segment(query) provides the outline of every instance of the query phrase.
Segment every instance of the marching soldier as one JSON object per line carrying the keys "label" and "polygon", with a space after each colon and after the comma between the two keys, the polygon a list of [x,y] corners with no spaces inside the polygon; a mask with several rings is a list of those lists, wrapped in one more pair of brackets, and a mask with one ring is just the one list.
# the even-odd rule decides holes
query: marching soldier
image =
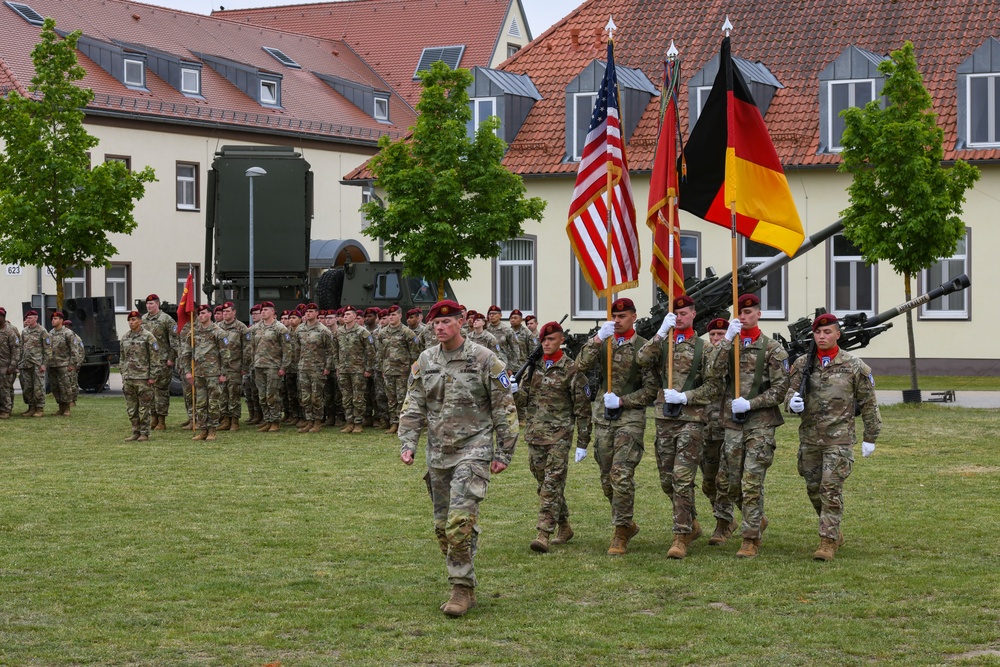
{"label": "marching soldier", "polygon": [[152,408],[152,430],[166,430],[165,418],[168,414],[170,401],[169,391],[173,370],[180,348],[180,343],[177,336],[177,324],[172,318],[160,309],[160,298],[155,294],[149,294],[146,299],[147,312],[143,317],[143,326],[153,334],[157,341],[161,359],[155,367],[154,400]]}
{"label": "marching soldier", "polygon": [[488,323],[485,329],[496,338],[501,350],[500,358],[511,374],[520,367],[520,360],[517,345],[513,338],[510,328],[502,324],[502,312],[499,306],[491,305],[487,312]]}
{"label": "marching soldier", "polygon": [[143,321],[138,311],[132,310],[127,317],[129,329],[120,339],[120,366],[127,412],[131,422],[132,432],[126,441],[148,441],[150,428],[150,414],[153,404],[153,395],[158,369],[162,362],[162,354],[155,336],[143,326]]}
{"label": "marching soldier", "polygon": [[814,560],[831,561],[844,540],[841,525],[843,510],[843,486],[851,472],[854,460],[853,447],[855,440],[855,411],[859,408],[864,425],[862,456],[873,454],[882,423],[875,393],[872,371],[862,360],[839,348],[838,344],[841,334],[839,322],[834,314],[822,314],[814,320],[812,327],[816,357],[802,356],[793,365],[785,402],[789,409],[802,417],[799,430],[798,472],[805,479],[808,496],[819,518],[820,545],[813,555]]}
{"label": "marching soldier", "polygon": [[[721,420],[722,398],[720,393],[705,409],[706,426],[705,431],[705,440],[701,462],[702,482],[702,490],[712,505],[716,523],[715,531],[708,541],[709,546],[719,546],[726,543],[737,527],[736,522],[732,520],[733,515],[732,502],[726,492],[720,493],[718,476],[725,429]],[[711,358],[710,363],[715,367],[715,355],[720,353],[720,348],[730,323],[722,317],[709,321],[708,332]],[[720,483],[725,486],[724,480]]]}
{"label": "marching soldier", "polygon": [[245,376],[249,374],[252,351],[252,334],[244,323],[236,318],[236,306],[231,300],[223,303],[223,319],[219,326],[225,331],[230,351],[229,365],[225,370],[226,382],[222,385],[221,408],[221,418],[218,431],[238,431],[240,427],[239,423],[241,416],[241,396]]}
{"label": "marching soldier", "polygon": [[319,322],[319,309],[317,304],[310,303],[305,306],[304,320],[296,330],[295,335],[299,352],[298,364],[298,381],[300,393],[300,401],[305,422],[298,430],[299,433],[319,433],[323,422],[324,388],[335,364],[336,349],[333,333],[323,324]]}
{"label": "marching soldier", "polygon": [[371,375],[375,357],[374,341],[369,331],[358,323],[356,309],[352,306],[345,306],[343,318],[344,325],[339,329],[337,341],[338,350],[337,377],[343,395],[346,423],[343,433],[362,433],[366,402],[367,380]]}
{"label": "marching soldier", "polygon": [[520,392],[516,383],[512,383],[512,392],[525,395],[526,417],[525,441],[528,445],[529,465],[536,482],[540,505],[537,524],[537,536],[529,545],[532,550],[543,553],[549,552],[551,545],[565,544],[573,537],[565,495],[565,486],[574,425],[577,431],[577,448],[587,450],[591,436],[591,403],[587,394],[587,378],[577,369],[577,364],[561,350],[564,339],[563,329],[558,322],[548,322],[541,329],[543,357],[528,370]]}
{"label": "marching soldier", "polygon": [[[658,370],[664,391],[658,392],[654,407],[656,429],[655,452],[661,487],[671,500],[673,507],[673,541],[666,556],[680,560],[686,556],[689,545],[701,535],[702,530],[696,518],[695,499],[695,479],[702,457],[707,406],[720,399],[722,382],[714,373],[710,351],[704,341],[696,335],[693,328],[696,312],[694,301],[687,294],[674,298],[673,312],[666,315],[658,332],[639,352],[638,361],[641,366],[650,366]],[[669,336],[674,336],[672,354],[672,384],[668,383],[671,355]]]}
{"label": "marching soldier", "polygon": [[24,328],[21,338],[21,355],[19,364],[22,398],[29,408],[21,415],[27,417],[44,417],[45,393],[44,376],[50,355],[50,339],[47,331],[38,324],[38,312],[30,309],[25,315]]}
{"label": "marching soldier", "polygon": [[50,384],[53,396],[59,407],[56,414],[62,416],[70,416],[70,407],[73,400],[73,371],[76,370],[75,360],[79,358],[75,334],[64,326],[65,317],[63,312],[56,310],[51,317],[52,328],[49,333],[50,345],[50,357],[47,365]]}
{"label": "marching soldier", "polygon": [[388,324],[380,329],[378,335],[382,359],[382,374],[384,378],[390,424],[386,432],[394,435],[398,431],[399,411],[406,394],[407,381],[412,363],[418,358],[421,351],[418,338],[414,332],[401,324],[401,308],[394,304],[388,310]]}
{"label": "marching soldier", "polygon": [[251,322],[248,329],[250,344],[249,361],[243,383],[243,392],[246,400],[249,417],[247,423],[249,425],[259,425],[263,420],[263,414],[260,403],[260,398],[255,380],[253,361],[253,329],[261,320],[261,311],[260,304],[254,304],[251,308]]}
{"label": "marching soldier", "polygon": [[276,432],[280,430],[281,409],[280,398],[280,380],[285,374],[291,357],[290,348],[290,335],[286,327],[276,320],[274,304],[265,300],[261,305],[261,320],[253,329],[253,357],[254,377],[260,399],[263,420],[257,430],[261,432]]}
{"label": "marching soldier", "polygon": [[7,321],[6,308],[0,307],[0,419],[9,419],[13,409],[14,381],[17,375],[21,354],[21,338],[17,329]]}
{"label": "marching soldier", "polygon": [[743,543],[736,556],[740,558],[753,558],[758,555],[763,533],[768,523],[764,510],[764,488],[766,473],[772,463],[776,444],[774,435],[776,427],[784,423],[778,407],[784,399],[788,385],[788,355],[780,344],[761,333],[757,325],[760,318],[760,300],[755,294],[743,294],[738,298],[739,318],[732,320],[716,357],[717,372],[719,376],[733,378],[733,345],[739,345],[739,375],[740,395],[733,397],[735,384],[731,378],[725,387],[722,419],[725,431],[719,477],[726,480],[724,491],[735,505],[741,509]]}
{"label": "marching soldier", "polygon": [[[194,413],[197,433],[191,439],[197,441],[214,441],[220,421],[222,387],[227,381],[227,369],[231,367],[231,352],[226,332],[214,322],[213,309],[205,303],[197,307],[197,320],[186,324],[180,334],[182,342],[181,364],[186,370],[185,376],[189,384],[194,387],[195,400]],[[194,330],[194,348],[191,343],[191,326]],[[191,370],[192,354],[194,363],[194,374]]]}
{"label": "marching soldier", "polygon": [[[647,341],[635,332],[636,311],[633,300],[621,297],[612,303],[613,321],[604,322],[595,337],[586,343],[577,360],[578,368],[585,374],[597,366],[600,373],[600,386],[607,389],[607,339],[612,337],[611,391],[605,392],[603,400],[594,402],[592,420],[594,427],[595,457],[599,465],[602,490],[610,502],[614,532],[607,555],[623,555],[626,551],[628,542],[640,531],[633,519],[635,486],[634,471],[643,456],[646,408],[656,397],[658,380],[656,370],[651,367],[641,368],[636,358],[640,349]],[[578,448],[575,458],[578,463],[586,456],[587,448]]]}

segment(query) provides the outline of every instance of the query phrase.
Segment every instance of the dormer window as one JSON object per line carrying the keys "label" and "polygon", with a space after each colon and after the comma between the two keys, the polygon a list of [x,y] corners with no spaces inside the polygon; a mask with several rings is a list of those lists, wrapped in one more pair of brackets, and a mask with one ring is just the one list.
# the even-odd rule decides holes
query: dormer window
{"label": "dormer window", "polygon": [[[762,116],[766,116],[770,104],[776,92],[784,87],[763,63],[733,56],[733,62],[746,84]],[[715,56],[689,81],[688,86],[691,121],[688,128],[693,128],[707,101],[719,68],[719,57]]]}
{"label": "dormer window", "polygon": [[958,67],[957,94],[957,120],[958,148],[991,148],[1000,147],[1000,41],[991,37],[984,43]]}
{"label": "dormer window", "polygon": [[474,98],[470,100],[470,104],[472,111],[471,127],[469,129],[470,136],[474,136],[478,131],[481,124],[486,121],[489,117],[497,115],[496,107],[498,101],[493,97],[486,97],[484,98]]}
{"label": "dormer window", "polygon": [[831,152],[842,150],[841,140],[846,126],[842,113],[847,109],[852,107],[863,108],[875,98],[875,79],[864,79],[862,80],[832,81],[826,83],[828,104],[826,106],[828,135],[825,142]]}
{"label": "dormer window", "polygon": [[266,105],[278,105],[279,103],[278,82],[271,80],[261,80],[260,83],[259,103]]}
{"label": "dormer window", "polygon": [[528,75],[496,70],[477,66],[472,68],[473,82],[466,90],[470,100],[471,117],[467,124],[467,135],[473,139],[480,125],[491,116],[499,117],[500,123],[494,133],[508,145],[512,143],[535,102],[542,98]]}
{"label": "dormer window", "polygon": [[581,161],[597,97],[597,92],[594,93],[574,93],[573,98],[573,146],[572,161]]}
{"label": "dormer window", "polygon": [[819,153],[838,152],[842,150],[842,138],[845,127],[845,122],[841,115],[846,109],[854,107],[861,108],[874,100],[879,99],[885,82],[884,76],[878,69],[879,64],[888,58],[851,45],[823,70],[819,76],[820,129],[819,146]]}
{"label": "dormer window", "polygon": [[375,95],[373,99],[374,103],[374,111],[373,116],[376,120],[383,121],[389,121],[389,101],[388,97],[383,97]]}
{"label": "dormer window", "polygon": [[123,81],[125,85],[131,88],[143,88],[145,85],[145,68],[144,63],[140,60],[124,58],[124,74]]}
{"label": "dormer window", "polygon": [[191,52],[197,57],[249,97],[263,106],[271,108],[281,108],[281,94],[280,83],[283,78],[281,74],[273,71],[263,70],[248,64],[214,55],[195,52]]}
{"label": "dormer window", "polygon": [[181,92],[185,94],[196,95],[201,95],[200,74],[200,70],[195,68],[181,68]]}

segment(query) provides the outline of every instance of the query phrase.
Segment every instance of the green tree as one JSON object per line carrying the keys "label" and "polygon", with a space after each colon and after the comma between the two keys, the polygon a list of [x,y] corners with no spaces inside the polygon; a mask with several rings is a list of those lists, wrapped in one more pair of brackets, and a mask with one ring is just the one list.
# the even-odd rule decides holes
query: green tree
{"label": "green tree", "polygon": [[481,124],[473,140],[468,138],[466,126],[471,117],[467,88],[473,81],[468,69],[452,70],[440,61],[421,74],[423,89],[417,108],[419,116],[410,136],[395,141],[383,136],[379,143],[380,151],[369,163],[378,187],[386,192],[387,206],[372,202],[361,206],[371,224],[363,233],[372,238],[383,240],[386,253],[403,258],[408,275],[421,276],[438,281],[438,299],[443,298],[444,279],[467,279],[471,276],[470,259],[498,257],[502,242],[521,236],[524,219],[540,220],[546,203],[539,198],[526,198],[522,179],[501,165],[505,143],[494,134],[500,122],[494,117]]}
{"label": "green tree", "polygon": [[[883,109],[878,99],[862,108],[849,108],[842,113],[845,119],[841,171],[854,174],[849,190],[850,207],[841,212],[845,226],[844,234],[860,251],[869,265],[885,260],[903,277],[905,301],[912,300],[912,278],[941,259],[951,255],[966,231],[961,216],[966,191],[979,177],[979,170],[959,159],[951,168],[942,167],[943,132],[937,124],[931,97],[925,87],[915,59],[913,45],[908,40],[901,49],[892,52],[878,67],[886,78],[883,94],[888,105]],[[918,389],[912,311],[907,311],[906,319],[912,389]]]}
{"label": "green tree", "polygon": [[144,183],[156,180],[151,167],[132,174],[121,162],[107,162],[91,169],[88,151],[100,143],[83,128],[84,109],[94,96],[91,90],[78,86],[86,71],[78,64],[75,51],[79,30],[62,39],[57,35],[53,19],[45,19],[40,41],[31,53],[35,71],[27,97],[13,91],[0,100],[0,136],[6,147],[0,155],[0,262],[45,266],[57,283],[57,301],[61,309],[64,295],[63,281],[74,269],[87,264],[105,266],[117,250],[108,237],[110,233],[130,234],[137,225],[133,217],[134,203],[145,194]]}

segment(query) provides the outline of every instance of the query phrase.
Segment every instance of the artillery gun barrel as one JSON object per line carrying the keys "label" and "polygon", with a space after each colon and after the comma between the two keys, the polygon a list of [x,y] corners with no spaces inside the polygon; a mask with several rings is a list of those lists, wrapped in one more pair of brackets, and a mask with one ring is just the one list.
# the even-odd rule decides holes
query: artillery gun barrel
{"label": "artillery gun barrel", "polygon": [[960,291],[970,286],[971,282],[967,274],[962,274],[952,280],[911,300],[878,314],[871,318],[867,318],[864,322],[864,327],[872,327],[877,326],[899,315],[931,301],[936,298]]}
{"label": "artillery gun barrel", "polygon": [[831,237],[843,230],[844,224],[843,217],[827,227],[804,239],[801,245],[791,257],[782,252],[753,268],[750,272],[752,278],[759,279],[764,277],[808,252]]}

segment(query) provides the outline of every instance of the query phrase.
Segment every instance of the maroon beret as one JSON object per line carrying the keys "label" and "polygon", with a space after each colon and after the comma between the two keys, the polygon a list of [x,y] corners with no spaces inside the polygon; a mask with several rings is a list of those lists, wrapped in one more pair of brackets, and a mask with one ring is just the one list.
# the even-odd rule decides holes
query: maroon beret
{"label": "maroon beret", "polygon": [[223,309],[231,309],[235,310],[236,308],[235,304],[231,301],[227,301],[222,304]]}
{"label": "maroon beret", "polygon": [[628,311],[636,312],[636,309],[634,303],[630,298],[619,298],[612,305],[611,313],[616,313]]}
{"label": "maroon beret", "polygon": [[707,329],[708,331],[719,330],[728,330],[729,322],[723,318],[719,317],[712,320],[708,323]]}
{"label": "maroon beret", "polygon": [[760,300],[757,295],[750,293],[739,295],[737,302],[740,309],[750,307],[760,307]]}
{"label": "maroon beret", "polygon": [[304,311],[306,308],[307,304],[303,303],[301,303],[296,306],[295,310]]}
{"label": "maroon beret", "polygon": [[25,318],[30,317],[28,316],[33,316],[37,317],[38,315],[37,311],[33,310],[30,310],[25,313]]}
{"label": "maroon beret", "polygon": [[344,306],[341,310],[343,312],[341,313],[346,315],[349,312],[357,312],[356,308],[350,305],[346,305],[348,306]]}
{"label": "maroon beret", "polygon": [[534,315],[528,314],[530,315],[525,316],[524,321],[527,322],[532,321],[536,321],[537,317]]}
{"label": "maroon beret", "polygon": [[67,320],[69,319],[63,321],[65,322],[63,323],[65,327],[69,327],[71,328],[73,324],[72,320]]}
{"label": "maroon beret", "polygon": [[416,315],[421,315],[422,313],[421,309],[417,308],[411,308],[406,312],[407,317],[413,316]]}
{"label": "maroon beret", "polygon": [[306,304],[303,310],[314,310],[318,311],[320,310],[317,304],[313,302],[309,302],[311,303]]}
{"label": "maroon beret", "polygon": [[260,305],[261,309],[265,308],[269,308],[274,309],[274,303],[270,301],[262,301]]}
{"label": "maroon beret", "polygon": [[159,302],[160,298],[154,293],[155,294],[149,294],[146,298],[146,302],[153,301]]}
{"label": "maroon beret", "polygon": [[218,306],[217,304],[213,310],[213,312],[220,312],[223,310],[224,306],[220,304]]}
{"label": "maroon beret", "polygon": [[468,309],[466,313],[466,317],[469,319],[474,319],[476,315],[481,314],[476,311],[477,310]]}
{"label": "maroon beret", "polygon": [[392,304],[388,309],[387,313],[401,312],[401,309],[399,305],[395,304]]}
{"label": "maroon beret", "polygon": [[250,313],[260,312],[261,308],[261,304],[254,304],[251,309]]}
{"label": "maroon beret", "polygon": [[675,298],[673,306],[675,310],[683,308],[695,306],[694,300],[688,295],[684,294],[679,296]]}
{"label": "maroon beret", "polygon": [[521,316],[523,317],[523,313],[518,309],[515,309],[511,311],[510,316],[516,315]]}
{"label": "maroon beret", "polygon": [[379,309],[378,312],[378,316],[380,317],[384,317],[388,315],[390,310],[386,309]]}
{"label": "maroon beret", "polygon": [[427,317],[427,321],[432,321],[438,317],[452,317],[461,316],[462,312],[462,307],[456,302],[452,300],[443,300],[434,304],[428,313]]}
{"label": "maroon beret", "polygon": [[56,318],[57,317],[61,319],[65,319],[65,316],[63,312],[59,310],[57,310],[52,313],[52,318]]}
{"label": "maroon beret", "polygon": [[556,332],[562,333],[563,329],[559,323],[555,321],[551,321],[542,326],[539,332],[539,338],[542,339]]}
{"label": "maroon beret", "polygon": [[839,325],[839,321],[836,315],[829,313],[819,315],[813,322],[812,329],[814,332],[821,327],[833,325]]}
{"label": "maroon beret", "polygon": [[197,307],[196,311],[197,313],[206,312],[212,312],[212,307],[206,304],[202,304]]}
{"label": "maroon beret", "polygon": [[141,317],[138,311],[137,310],[133,310],[128,313],[127,319],[131,319],[135,318],[139,319]]}
{"label": "maroon beret", "polygon": [[294,309],[294,310],[289,311],[289,317],[296,317],[300,319],[302,319],[304,315],[304,311],[302,311],[298,309]]}
{"label": "maroon beret", "polygon": [[1,307],[0,308],[0,316],[5,317],[7,313],[5,308]]}
{"label": "maroon beret", "polygon": [[473,311],[473,312],[469,314],[468,319],[473,320],[482,320],[484,321],[488,318],[485,314]]}
{"label": "maroon beret", "polygon": [[487,313],[501,313],[502,311],[500,307],[496,305],[491,305],[488,309]]}
{"label": "maroon beret", "polygon": [[369,306],[371,307],[366,308],[364,312],[365,315],[372,314],[378,314],[380,309],[379,308],[374,306]]}

